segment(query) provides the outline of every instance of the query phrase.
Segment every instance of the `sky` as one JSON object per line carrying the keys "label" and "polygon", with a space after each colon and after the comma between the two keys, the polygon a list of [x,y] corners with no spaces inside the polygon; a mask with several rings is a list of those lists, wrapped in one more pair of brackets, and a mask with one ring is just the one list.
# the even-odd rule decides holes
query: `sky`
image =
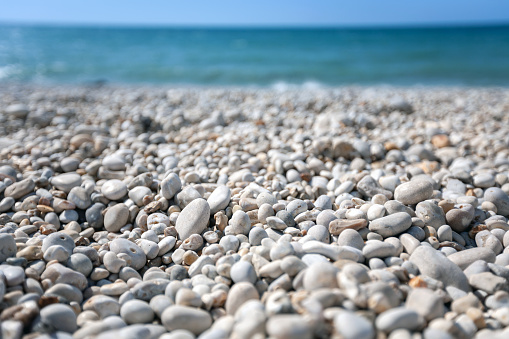
{"label": "sky", "polygon": [[469,24],[509,23],[509,0],[343,0],[146,0],[12,0],[2,2],[0,9],[0,23],[26,23],[94,25],[165,26],[369,26]]}

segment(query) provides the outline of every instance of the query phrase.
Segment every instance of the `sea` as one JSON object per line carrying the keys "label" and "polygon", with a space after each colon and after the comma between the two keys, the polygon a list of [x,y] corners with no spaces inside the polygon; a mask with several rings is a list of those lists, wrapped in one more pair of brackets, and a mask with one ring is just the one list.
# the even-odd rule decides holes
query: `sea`
{"label": "sea", "polygon": [[75,84],[181,85],[216,86],[320,86],[367,85],[422,86],[509,86],[509,25],[462,27],[333,28],[261,28],[93,27],[4,24],[0,23],[0,83]]}

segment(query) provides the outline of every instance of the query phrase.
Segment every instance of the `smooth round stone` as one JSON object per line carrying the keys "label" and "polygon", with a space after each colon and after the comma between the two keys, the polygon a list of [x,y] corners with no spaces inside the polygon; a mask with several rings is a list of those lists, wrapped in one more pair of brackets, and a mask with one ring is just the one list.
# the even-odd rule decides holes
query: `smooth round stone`
{"label": "smooth round stone", "polygon": [[334,326],[337,332],[345,339],[371,339],[375,338],[375,331],[370,321],[363,317],[351,312],[345,311],[346,312],[341,312],[336,316],[334,318]]}
{"label": "smooth round stone", "polygon": [[380,314],[376,320],[376,327],[380,330],[389,333],[397,329],[401,329],[416,330],[423,326],[424,322],[423,317],[413,310],[402,307],[398,307],[386,311]]}
{"label": "smooth round stone", "polygon": [[49,327],[55,331],[61,331],[69,333],[73,333],[77,328],[77,317],[75,313],[71,307],[67,305],[63,304],[52,304],[43,308],[40,312],[41,322]]}
{"label": "smooth round stone", "polygon": [[79,214],[74,210],[65,210],[60,214],[59,218],[60,222],[64,223],[65,224],[69,223],[73,221],[77,221],[79,218]]}
{"label": "smooth round stone", "polygon": [[252,264],[244,260],[241,260],[231,266],[230,275],[234,283],[244,282],[248,282],[252,284],[255,284],[257,280],[257,276],[254,268]]}
{"label": "smooth round stone", "polygon": [[18,266],[3,266],[3,264],[0,268],[0,272],[3,272],[3,274],[5,278],[6,285],[10,287],[13,286],[19,285],[23,283],[25,279],[25,274],[24,269]]}
{"label": "smooth round stone", "polygon": [[126,263],[131,267],[137,270],[141,269],[146,263],[147,259],[145,254],[141,248],[134,243],[126,239],[121,238],[117,238],[110,243],[110,250],[118,255],[119,253],[127,254],[130,259],[130,263]]}
{"label": "smooth round stone", "polygon": [[283,220],[276,216],[266,217],[266,222],[269,227],[276,230],[285,230],[288,226]]}
{"label": "smooth round stone", "polygon": [[315,207],[316,208],[320,210],[331,210],[333,206],[332,203],[333,203],[331,198],[329,196],[325,195],[322,195],[318,197],[314,203]]}
{"label": "smooth round stone", "polygon": [[256,198],[256,202],[258,207],[261,207],[261,205],[266,204],[264,203],[271,205],[271,206],[278,203],[278,200],[271,193],[267,192],[261,192]]}
{"label": "smooth round stone", "polygon": [[123,320],[128,324],[138,324],[149,323],[153,321],[154,317],[154,313],[151,307],[147,302],[135,299],[128,301],[122,305],[120,310],[120,314]]}
{"label": "smooth round stone", "polygon": [[103,257],[103,263],[107,270],[112,273],[119,273],[122,268],[126,266],[126,262],[124,260],[117,257],[116,253],[110,251],[105,253]]}
{"label": "smooth round stone", "polygon": [[112,155],[107,155],[102,161],[102,165],[109,170],[114,171],[120,171],[125,170],[125,161],[120,156]]}
{"label": "smooth round stone", "polygon": [[56,232],[47,236],[43,241],[41,249],[44,254],[50,246],[59,245],[66,249],[70,256],[72,254],[75,247],[75,245],[73,239],[67,234],[63,232]]}
{"label": "smooth round stone", "polygon": [[50,296],[55,296],[63,298],[68,302],[74,301],[80,303],[83,301],[83,296],[81,291],[75,287],[67,284],[58,283],[46,290],[44,294]]}
{"label": "smooth round stone", "polygon": [[338,237],[337,243],[341,246],[348,246],[356,248],[360,250],[362,250],[364,246],[364,241],[361,236],[358,232],[352,229],[345,229]]}
{"label": "smooth round stone", "polygon": [[280,315],[274,315],[269,318],[267,322],[266,328],[267,332],[271,338],[292,339],[313,339],[313,329],[306,321],[302,316],[299,315],[283,314]]}
{"label": "smooth round stone", "polygon": [[181,189],[182,185],[181,181],[177,174],[173,173],[171,173],[165,178],[163,180],[160,184],[160,192],[163,197],[169,200],[173,198]]}
{"label": "smooth round stone", "polygon": [[337,288],[338,286],[337,280],[336,276],[339,271],[336,267],[331,264],[327,262],[317,262],[308,268],[305,272],[303,280],[303,285],[306,290],[311,291],[316,290],[322,288]]}
{"label": "smooth round stone", "polygon": [[475,236],[475,241],[477,246],[479,247],[483,247],[491,249],[496,255],[500,254],[504,249],[503,245],[502,244],[494,234],[487,230],[482,230],[484,231],[478,232]]}
{"label": "smooth round stone", "polygon": [[487,173],[480,173],[482,174],[475,175],[473,178],[473,183],[475,187],[485,188],[494,187],[496,183],[495,178],[496,177],[491,174]]}
{"label": "smooth round stone", "polygon": [[240,210],[237,210],[233,215],[230,220],[230,223],[233,234],[239,234],[248,235],[251,227],[251,222],[249,216],[244,211]]}
{"label": "smooth round stone", "polygon": [[259,300],[259,294],[255,287],[251,284],[247,282],[241,282],[233,285],[229,291],[225,306],[226,313],[230,315],[234,315],[239,308],[246,302],[249,300]]}
{"label": "smooth round stone", "polygon": [[450,255],[446,258],[456,264],[460,269],[464,270],[473,263],[478,260],[482,260],[487,263],[494,263],[496,259],[496,255],[490,248],[480,247],[476,247],[467,249]]}
{"label": "smooth round stone", "polygon": [[124,226],[125,226],[128,221],[129,217],[129,210],[127,206],[123,203],[119,203],[107,209],[104,218],[104,226],[106,230],[113,233],[117,232]]}
{"label": "smooth round stone", "polygon": [[190,235],[195,234],[200,234],[204,231],[208,224],[210,216],[210,209],[209,205],[205,199],[199,198],[190,202],[182,211],[179,215],[176,222],[176,229],[178,233],[180,239],[187,239]]}
{"label": "smooth round stone", "polygon": [[142,207],[144,206],[143,199],[144,197],[148,195],[148,196],[152,195],[152,192],[150,188],[143,186],[137,186],[129,191],[128,195],[129,197],[137,206]]}
{"label": "smooth round stone", "polygon": [[164,309],[161,317],[161,321],[167,331],[172,331],[181,329],[189,331],[195,335],[199,335],[211,327],[212,323],[212,318],[209,313],[203,310],[196,308],[186,306],[174,305]]}
{"label": "smooth round stone", "polygon": [[322,225],[315,225],[308,229],[307,235],[321,242],[328,243],[326,244],[330,243],[330,235],[328,229],[328,228]]}
{"label": "smooth round stone", "polygon": [[126,196],[128,192],[127,185],[123,182],[119,180],[115,179],[111,179],[113,180],[109,180],[102,185],[101,190],[102,193],[107,199],[115,201],[115,200],[119,200]]}
{"label": "smooth round stone", "polygon": [[322,225],[326,227],[329,227],[329,224],[334,220],[338,219],[336,215],[335,216],[332,210],[323,210],[323,211],[319,213],[316,219],[316,224],[318,225]]}
{"label": "smooth round stone", "polygon": [[377,233],[384,237],[384,238],[394,236],[403,232],[410,228],[412,224],[412,219],[407,213],[403,212],[396,212],[398,213],[391,214],[382,218],[377,219],[370,222],[369,226],[369,230]]}
{"label": "smooth round stone", "polygon": [[221,210],[224,210],[229,205],[231,196],[231,190],[227,186],[221,185],[214,190],[209,197],[207,201],[210,207],[210,211],[211,215],[212,215]]}
{"label": "smooth round stone", "polygon": [[6,261],[6,259],[10,257],[14,257],[16,255],[17,249],[16,243],[14,238],[11,234],[1,233],[0,236],[0,263]]}
{"label": "smooth round stone", "polygon": [[412,309],[418,313],[426,319],[426,321],[430,321],[436,318],[443,317],[445,310],[443,299],[431,290],[432,289],[423,288],[416,288],[412,289],[407,298],[405,305],[407,309]]}
{"label": "smooth round stone", "polygon": [[93,268],[93,266],[92,262],[89,257],[88,258],[85,254],[79,253],[75,253],[71,255],[67,261],[67,267],[81,273],[85,276],[88,277],[88,276],[91,272]]}
{"label": "smooth round stone", "polygon": [[395,256],[397,255],[397,248],[393,245],[389,243],[375,240],[373,240],[366,243],[362,250],[363,255],[366,259],[377,258],[383,258]]}
{"label": "smooth round stone", "polygon": [[509,216],[509,197],[502,189],[495,187],[491,187],[485,190],[484,197],[485,200],[491,202],[495,205],[497,209],[497,213],[504,216]]}
{"label": "smooth round stone", "polygon": [[35,186],[35,182],[32,179],[28,178],[16,183],[14,183],[6,188],[4,192],[4,196],[6,197],[10,197],[16,199],[16,200],[21,198],[34,190]]}
{"label": "smooth round stone", "polygon": [[396,187],[394,194],[394,199],[406,205],[413,205],[428,199],[432,197],[433,193],[433,187],[431,183],[425,180],[414,180],[409,182],[404,183]]}
{"label": "smooth round stone", "polygon": [[268,238],[268,235],[266,231],[261,227],[252,227],[250,231],[248,236],[249,238],[249,243],[253,246],[257,246],[261,245],[262,239],[267,238]]}
{"label": "smooth round stone", "polygon": [[446,220],[445,215],[441,207],[431,201],[424,201],[417,204],[415,211],[417,217],[421,219],[425,224],[433,227],[436,229],[445,224],[446,224]]}
{"label": "smooth round stone", "polygon": [[157,295],[150,300],[150,306],[153,311],[159,318],[161,317],[164,310],[170,306],[174,304],[174,302],[168,297],[164,295]]}
{"label": "smooth round stone", "polygon": [[[117,299],[109,296],[98,294],[100,295],[94,295],[83,304],[83,310],[85,311],[90,310],[96,312],[102,319],[113,316],[119,315],[120,311],[120,305]],[[121,322],[125,325],[124,321]]]}
{"label": "smooth round stone", "polygon": [[199,191],[194,188],[195,187],[187,186],[174,197],[175,202],[179,205],[180,208],[183,209],[191,202],[196,199],[198,199],[202,198],[202,196]]}
{"label": "smooth round stone", "polygon": [[72,157],[66,157],[61,160],[60,165],[64,173],[65,172],[70,172],[74,171],[79,168],[80,161],[79,159]]}
{"label": "smooth round stone", "polygon": [[446,214],[446,218],[447,222],[450,226],[455,232],[460,233],[467,230],[469,226],[475,215],[475,210],[473,206],[469,204],[463,204],[460,208],[456,208],[449,210]]}
{"label": "smooth round stone", "polygon": [[66,248],[60,245],[53,245],[46,249],[43,256],[45,261],[50,262],[48,261],[56,260],[62,263],[63,262],[67,261],[69,257],[69,253]]}
{"label": "smooth round stone", "polygon": [[15,199],[11,197],[4,197],[0,202],[0,213],[6,212],[10,210],[15,203]]}
{"label": "smooth round stone", "polygon": [[306,202],[302,200],[298,199],[295,199],[290,202],[286,207],[286,211],[290,213],[293,217],[297,216],[299,214],[308,210],[308,206]]}
{"label": "smooth round stone", "polygon": [[66,173],[53,177],[51,180],[51,184],[58,189],[68,193],[70,192],[72,188],[77,187],[81,185],[82,180],[80,175],[76,173]]}

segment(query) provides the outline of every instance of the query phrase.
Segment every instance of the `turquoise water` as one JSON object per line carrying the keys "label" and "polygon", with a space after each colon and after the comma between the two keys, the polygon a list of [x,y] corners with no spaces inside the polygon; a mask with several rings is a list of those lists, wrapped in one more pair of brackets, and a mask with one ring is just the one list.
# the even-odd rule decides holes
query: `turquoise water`
{"label": "turquoise water", "polygon": [[509,26],[456,28],[368,29],[234,29],[119,28],[18,26],[0,25],[0,82],[76,83],[102,82],[128,84],[255,85],[264,86],[280,83],[299,84],[313,82],[326,85],[372,85],[376,84],[411,85],[509,86]]}

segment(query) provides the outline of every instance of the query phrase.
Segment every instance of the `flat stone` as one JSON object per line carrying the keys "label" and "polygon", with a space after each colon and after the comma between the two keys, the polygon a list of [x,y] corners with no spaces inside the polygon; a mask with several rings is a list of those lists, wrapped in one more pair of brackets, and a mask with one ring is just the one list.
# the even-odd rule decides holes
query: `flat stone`
{"label": "flat stone", "polygon": [[4,192],[4,196],[7,197],[11,197],[17,200],[24,196],[33,191],[35,187],[35,183],[32,179],[28,178],[16,183],[14,183],[6,188]]}
{"label": "flat stone", "polygon": [[344,230],[349,229],[355,230],[357,231],[361,229],[366,227],[368,225],[368,221],[365,219],[350,219],[352,220],[344,219],[335,219],[337,220],[332,220],[329,224],[329,233],[336,236],[341,234]]}
{"label": "flat stone", "polygon": [[494,263],[496,259],[495,253],[489,248],[477,247],[478,248],[473,248],[457,252],[452,254],[447,257],[447,259],[456,264],[459,268],[463,270],[465,269],[474,262],[478,260],[482,260],[488,263]]}
{"label": "flat stone", "polygon": [[377,233],[383,236],[384,238],[394,236],[403,232],[410,228],[412,224],[412,219],[407,213],[403,212],[398,212],[379,219],[374,220],[370,222],[369,227],[370,231]]}
{"label": "flat stone", "polygon": [[500,290],[507,291],[509,290],[509,284],[506,278],[497,276],[490,272],[483,272],[481,273],[475,274],[469,277],[469,282],[472,287],[476,289],[482,290],[491,295]]}
{"label": "flat stone", "polygon": [[56,187],[56,188],[65,192],[68,193],[70,192],[72,188],[77,187],[81,185],[82,180],[80,175],[76,173],[66,173],[55,176],[51,180],[51,184]]}
{"label": "flat stone", "polygon": [[50,247],[55,245],[59,245],[66,249],[70,256],[73,252],[75,245],[73,239],[67,234],[63,232],[56,232],[47,236],[43,241],[41,250],[45,253],[48,249]]}

